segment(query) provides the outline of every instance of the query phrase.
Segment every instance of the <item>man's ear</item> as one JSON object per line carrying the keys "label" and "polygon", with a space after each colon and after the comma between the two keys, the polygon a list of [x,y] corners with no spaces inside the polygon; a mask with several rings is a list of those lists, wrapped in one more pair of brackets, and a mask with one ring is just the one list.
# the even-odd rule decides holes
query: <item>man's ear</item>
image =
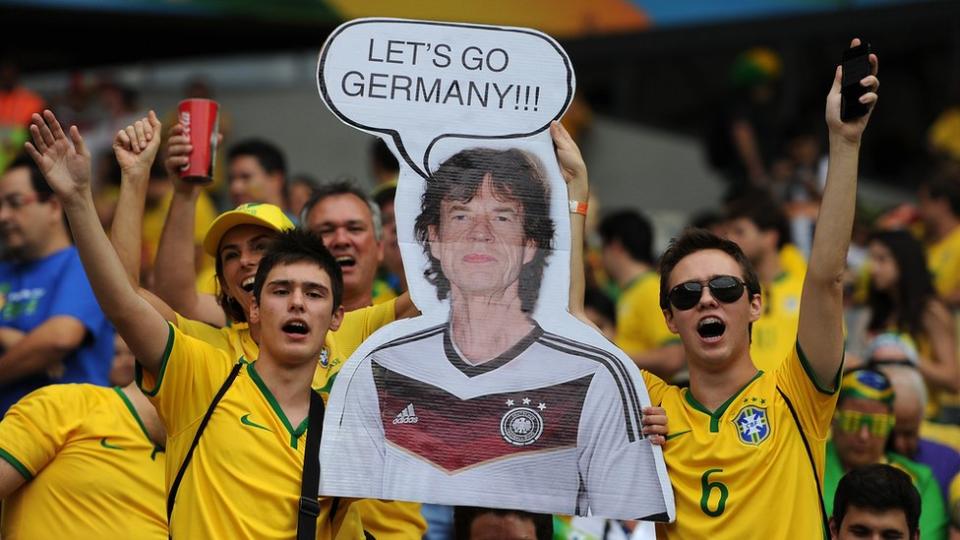
{"label": "man's ear", "polygon": [[249,312],[248,321],[251,325],[260,323],[260,314],[258,300],[254,298],[249,307]]}
{"label": "man's ear", "polygon": [[428,225],[427,230],[427,239],[429,243],[437,242],[438,238],[438,225]]}
{"label": "man's ear", "polygon": [[839,525],[834,518],[831,517],[829,521],[829,527],[830,535],[831,539],[835,540],[839,538]]}
{"label": "man's ear", "polygon": [[342,305],[337,307],[333,314],[328,331],[335,331],[339,328],[342,323],[344,316],[345,312]]}
{"label": "man's ear", "polygon": [[526,240],[526,248],[524,251],[524,256],[523,263],[524,265],[530,263],[535,257],[539,248],[536,245],[535,241],[531,240]]}
{"label": "man's ear", "polygon": [[751,294],[750,299],[750,322],[756,322],[760,317],[762,313],[762,295],[758,293],[759,294]]}
{"label": "man's ear", "polygon": [[662,309],[663,315],[668,328],[671,332],[675,334],[679,334],[678,328],[673,319],[673,314],[672,309],[668,307],[667,309]]}

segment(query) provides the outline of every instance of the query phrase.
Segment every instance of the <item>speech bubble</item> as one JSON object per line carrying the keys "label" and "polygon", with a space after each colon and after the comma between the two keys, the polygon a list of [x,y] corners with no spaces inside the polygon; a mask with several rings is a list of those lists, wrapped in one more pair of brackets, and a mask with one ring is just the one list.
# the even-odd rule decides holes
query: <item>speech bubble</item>
{"label": "speech bubble", "polygon": [[341,121],[360,130],[389,137],[402,158],[412,169],[425,178],[430,176],[430,151],[442,138],[493,139],[528,137],[547,129],[552,121],[560,118],[572,100],[575,82],[570,60],[558,43],[547,35],[532,29],[397,19],[370,18],[345,22],[329,36],[320,53],[317,76],[319,92],[325,104]]}

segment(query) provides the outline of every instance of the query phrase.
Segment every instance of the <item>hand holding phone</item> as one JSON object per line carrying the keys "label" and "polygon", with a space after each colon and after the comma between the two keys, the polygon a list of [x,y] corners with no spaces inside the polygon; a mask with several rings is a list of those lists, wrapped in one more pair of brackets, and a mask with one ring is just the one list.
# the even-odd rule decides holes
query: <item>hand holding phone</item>
{"label": "hand holding phone", "polygon": [[860,81],[871,73],[871,67],[869,61],[871,50],[870,43],[863,43],[858,46],[849,48],[843,53],[842,62],[841,102],[840,115],[841,121],[845,122],[866,115],[871,107],[860,102],[859,98],[869,90],[860,84]]}

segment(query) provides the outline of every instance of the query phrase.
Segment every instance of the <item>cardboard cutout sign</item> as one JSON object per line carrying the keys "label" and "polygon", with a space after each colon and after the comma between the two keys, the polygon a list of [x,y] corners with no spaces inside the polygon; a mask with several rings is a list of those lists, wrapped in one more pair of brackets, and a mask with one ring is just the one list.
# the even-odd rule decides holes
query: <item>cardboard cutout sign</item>
{"label": "cardboard cutout sign", "polygon": [[641,408],[650,402],[639,371],[620,350],[568,313],[570,229],[566,190],[547,127],[562,115],[573,96],[574,78],[568,57],[554,40],[534,30],[388,19],[364,19],[344,24],[331,35],[320,54],[317,83],[324,102],[343,122],[383,138],[399,158],[401,170],[395,205],[398,235],[410,292],[423,316],[393,323],[371,336],[342,367],[329,399],[321,448],[321,494],[635,519],[673,520],[675,504],[660,451],[641,434]]}

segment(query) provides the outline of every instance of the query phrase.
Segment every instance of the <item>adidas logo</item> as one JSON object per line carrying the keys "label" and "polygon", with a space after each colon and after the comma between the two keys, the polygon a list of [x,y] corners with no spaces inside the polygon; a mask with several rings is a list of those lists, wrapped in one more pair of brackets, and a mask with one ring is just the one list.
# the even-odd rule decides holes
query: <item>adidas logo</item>
{"label": "adidas logo", "polygon": [[396,415],[393,421],[393,424],[413,424],[418,423],[419,419],[416,415],[413,404],[412,403],[407,405],[400,413]]}

